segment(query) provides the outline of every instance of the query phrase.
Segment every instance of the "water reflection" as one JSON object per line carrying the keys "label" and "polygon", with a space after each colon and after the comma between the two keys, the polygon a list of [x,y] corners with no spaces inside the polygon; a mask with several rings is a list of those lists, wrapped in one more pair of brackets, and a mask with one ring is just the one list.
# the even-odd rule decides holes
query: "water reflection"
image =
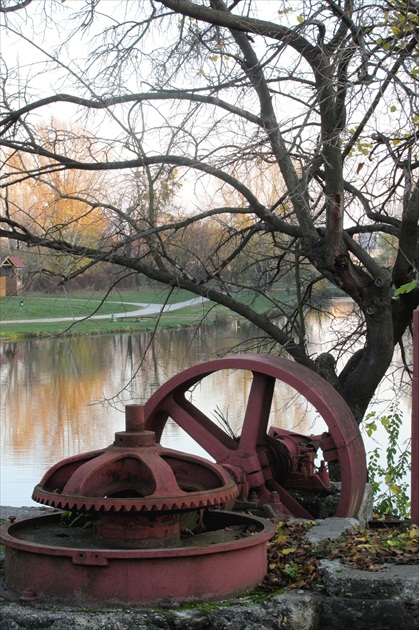
{"label": "water reflection", "polygon": [[[204,328],[197,331],[181,329],[160,331],[155,338],[150,334],[121,334],[106,336],[37,340],[16,344],[0,344],[1,428],[1,504],[15,506],[32,504],[30,497],[34,486],[52,464],[70,455],[107,446],[114,440],[114,432],[124,428],[123,405],[131,402],[144,403],[157,388],[178,372],[197,363],[221,356],[251,335],[250,327],[233,325],[225,328]],[[226,419],[234,433],[239,434],[249,394],[251,380],[249,372],[223,370],[204,379],[193,391],[193,402],[215,421],[221,416]],[[319,426],[318,414],[304,399],[280,381],[276,386],[272,413],[278,426],[306,434],[325,430],[323,420]],[[168,421],[162,441],[166,446],[204,455],[201,448],[173,422]],[[308,322],[313,341],[322,343],[326,333],[315,315]],[[332,313],[333,325],[345,314],[345,327],[348,322],[345,306]],[[407,435],[409,424],[409,396],[403,399]],[[327,326],[327,336],[334,334],[332,326]]]}
{"label": "water reflection", "polygon": [[[145,402],[156,389],[170,377],[187,367],[222,353],[238,339],[234,327],[220,330],[213,328],[196,332],[183,329],[160,332],[154,339],[151,334],[80,337],[0,344],[1,422],[1,504],[6,505],[29,504],[33,487],[40,479],[47,468],[64,457],[105,446],[113,442],[115,432],[124,428],[123,405],[132,402]],[[201,452],[176,425],[171,424],[165,436],[174,448]]]}

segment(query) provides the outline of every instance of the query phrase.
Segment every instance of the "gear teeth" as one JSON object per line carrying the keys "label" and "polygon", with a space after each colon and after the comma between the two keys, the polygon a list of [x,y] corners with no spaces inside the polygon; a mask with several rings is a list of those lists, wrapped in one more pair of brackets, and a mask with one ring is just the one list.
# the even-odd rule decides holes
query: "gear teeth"
{"label": "gear teeth", "polygon": [[[34,500],[42,504],[64,510],[122,514],[129,512],[142,514],[162,512],[177,512],[202,509],[214,506],[219,507],[239,494],[238,487],[228,472],[217,464],[203,460],[194,456],[170,450],[158,445],[158,448],[148,447],[126,447],[126,453],[121,453],[121,448],[115,453],[111,447],[71,458],[72,465],[68,470],[68,477],[60,471],[60,463],[53,466],[44,476],[40,484],[36,486],[32,495]],[[155,483],[161,492],[144,496],[129,496],[129,489],[126,497],[108,496],[109,490],[105,482],[102,487],[100,481],[104,466],[108,466],[109,474],[116,474],[115,478],[120,484],[119,491],[124,492],[124,470],[118,467],[124,458],[141,461],[144,457],[150,475],[156,479],[167,479],[167,486],[161,481]],[[186,475],[195,475],[202,490],[187,491],[182,489],[183,484],[176,474],[176,463],[171,470],[169,463],[175,459],[185,467]],[[208,476],[209,470],[217,481],[210,484],[215,487],[208,488],[205,480]],[[76,489],[83,485],[83,495],[78,495]],[[206,470],[200,478],[200,466]],[[59,478],[59,487],[55,488]]]}
{"label": "gear teeth", "polygon": [[163,511],[167,512],[174,511],[184,511],[218,507],[236,498],[239,493],[236,485],[227,490],[223,488],[211,492],[211,496],[202,497],[202,493],[196,492],[184,496],[178,501],[173,499],[169,502],[166,498],[159,500],[148,497],[139,500],[133,499],[120,500],[119,504],[115,498],[103,499],[77,500],[73,496],[72,500],[62,495],[58,495],[45,491],[33,492],[33,499],[41,504],[68,511],[93,511],[115,513],[142,513]]}

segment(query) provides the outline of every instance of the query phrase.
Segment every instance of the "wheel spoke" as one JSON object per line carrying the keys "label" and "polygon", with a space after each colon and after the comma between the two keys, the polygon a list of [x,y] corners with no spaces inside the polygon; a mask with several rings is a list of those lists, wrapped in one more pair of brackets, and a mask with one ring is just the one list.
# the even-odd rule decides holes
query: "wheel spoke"
{"label": "wheel spoke", "polygon": [[272,402],[276,379],[261,373],[255,372],[253,375],[253,380],[247,404],[240,441],[239,449],[241,453],[251,453],[256,451],[257,446],[265,445],[267,428]]}
{"label": "wheel spoke", "polygon": [[278,493],[281,501],[287,512],[297,518],[303,518],[312,520],[313,518],[311,514],[294,498],[281,486],[278,486]]}
{"label": "wheel spoke", "polygon": [[[177,375],[159,388],[146,404],[146,428],[155,431],[158,441],[168,417],[172,417],[201,447],[219,463],[226,463],[235,468],[250,490],[255,488],[264,502],[268,501],[271,492],[276,486],[285,509],[296,516],[308,515],[304,508],[275,479],[266,444],[266,436],[276,380],[280,380],[296,390],[316,409],[327,425],[329,434],[317,435],[326,461],[339,460],[342,472],[342,492],[337,512],[337,516],[356,516],[362,499],[366,477],[365,452],[357,424],[349,408],[333,387],[310,369],[281,357],[248,354],[220,359],[192,367]],[[246,407],[241,436],[238,442],[233,439],[185,397],[190,388],[212,373],[228,369],[237,369],[252,373],[253,379]],[[300,450],[298,435],[277,427],[277,434],[287,434],[289,438],[283,447],[291,453],[297,478],[299,474],[298,461]]]}
{"label": "wheel spoke", "polygon": [[198,408],[184,397],[176,396],[165,399],[165,407],[167,414],[218,462],[223,461],[230,455],[237,450],[238,446],[237,442],[230,437]]}

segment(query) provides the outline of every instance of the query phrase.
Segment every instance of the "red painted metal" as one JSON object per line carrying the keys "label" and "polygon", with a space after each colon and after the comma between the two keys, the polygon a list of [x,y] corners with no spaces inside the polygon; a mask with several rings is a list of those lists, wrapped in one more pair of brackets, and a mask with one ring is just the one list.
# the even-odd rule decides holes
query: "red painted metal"
{"label": "red painted metal", "polygon": [[[55,514],[1,526],[0,540],[5,546],[6,583],[26,601],[49,599],[75,604],[135,603],[154,606],[166,599],[179,601],[214,600],[235,595],[256,586],[266,574],[266,541],[275,533],[272,522],[223,509],[240,495],[241,502],[258,503],[272,517],[288,514],[306,517],[311,516],[291,494],[291,488],[329,490],[330,484],[325,463],[316,468],[313,456],[318,449],[322,450],[326,462],[337,460],[341,463],[342,490],[337,516],[355,516],[362,498],[366,473],[364,448],[356,423],[348,407],[332,387],[310,370],[282,358],[259,355],[244,355],[214,361],[186,370],[163,385],[143,407],[134,405],[126,408],[126,430],[115,433],[115,442],[107,448],[68,458],[53,466],[34,489],[33,498],[46,505],[87,514],[94,524],[91,531],[78,527],[60,530],[60,516]],[[238,369],[251,371],[253,378],[240,439],[232,439],[187,399],[187,390],[211,373],[223,369]],[[330,432],[317,436],[304,436],[276,427],[266,434],[276,380],[284,381],[306,397],[324,418]],[[185,430],[215,459],[216,463],[160,446],[159,440],[168,417],[172,417]]]}
{"label": "red painted metal", "polygon": [[[269,504],[272,491],[278,493],[285,513],[308,518],[310,514],[287,490],[287,485],[295,485],[299,477],[300,488],[315,485],[323,488],[328,485],[327,473],[323,464],[318,472],[313,472],[313,458],[309,453],[307,437],[302,451],[299,437],[283,430],[279,430],[273,435],[282,441],[291,468],[285,478],[278,479],[272,464],[272,453],[266,439],[268,422],[276,379],[285,382],[302,394],[317,410],[326,422],[329,432],[314,439],[324,451],[324,460],[328,462],[335,460],[340,462],[342,481],[342,490],[336,516],[356,516],[362,500],[366,479],[366,462],[364,446],[357,424],[349,408],[334,388],[311,370],[284,358],[267,355],[240,355],[212,361],[192,367],[170,379],[154,393],[145,405],[145,429],[154,430],[159,441],[166,422],[169,416],[180,426],[218,462],[227,468],[239,481],[242,499],[247,500],[252,493],[256,493],[261,504]],[[189,400],[187,394],[188,390],[207,376],[218,370],[244,369],[252,373],[253,379],[244,417],[241,436],[237,441],[229,436]]]}
{"label": "red painted metal", "polygon": [[[285,474],[280,475],[276,474],[274,463],[274,476],[277,480],[282,479],[282,483],[288,488],[330,490],[330,480],[327,469],[325,465],[325,461],[333,461],[337,459],[337,453],[334,448],[334,458],[330,460],[329,453],[326,453],[326,457],[322,461],[318,470],[316,470],[315,460],[315,456],[324,439],[323,435],[309,437],[289,431],[272,426],[269,430],[268,435],[284,446],[287,454],[288,470]],[[327,436],[327,440],[331,439]]]}
{"label": "red painted metal", "polygon": [[52,467],[34,490],[33,498],[44,504],[76,513],[75,524],[79,515],[93,523],[85,529],[80,523],[64,529],[57,514],[9,524],[1,528],[0,539],[5,546],[6,584],[26,601],[58,600],[68,604],[97,605],[124,603],[155,605],[166,599],[182,601],[211,600],[239,594],[258,585],[266,573],[267,555],[266,542],[274,533],[274,524],[251,516],[231,513],[223,508],[238,496],[239,490],[230,473],[218,464],[155,444],[154,432],[144,428],[144,408],[130,405],[126,410],[126,431],[116,432],[114,444],[104,449],[66,459]]}
{"label": "red painted metal", "polygon": [[419,525],[419,310],[414,311],[414,363],[413,372],[412,395],[412,419],[411,442],[411,514],[412,522]]}
{"label": "red painted metal", "polygon": [[128,406],[126,410],[126,431],[116,433],[114,444],[105,449],[68,458],[51,467],[34,490],[33,499],[45,505],[72,511],[91,511],[96,513],[95,532],[98,542],[112,546],[141,547],[170,546],[180,539],[180,516],[182,512],[224,505],[238,496],[238,488],[231,476],[220,466],[202,458],[165,448],[155,443],[154,432],[144,430],[144,409],[140,406]]}
{"label": "red painted metal", "polygon": [[[0,529],[0,540],[5,546],[6,581],[9,588],[23,597],[30,592],[32,601],[41,603],[45,600],[74,605],[102,607],[117,604],[135,604],[151,606],[178,601],[218,600],[234,596],[252,589],[263,580],[266,573],[267,561],[266,543],[274,532],[274,525],[269,521],[221,510],[206,512],[205,526],[209,530],[206,544],[197,544],[194,538],[186,539],[185,544],[166,548],[144,549],[113,549],[96,547],[88,548],[72,545],[71,541],[64,546],[65,538],[57,538],[54,546],[45,544],[45,531],[54,526],[59,527],[60,516],[55,514],[4,525]],[[209,543],[210,536],[226,530],[230,538],[226,541]],[[250,531],[248,536],[234,536],[237,528]]]}

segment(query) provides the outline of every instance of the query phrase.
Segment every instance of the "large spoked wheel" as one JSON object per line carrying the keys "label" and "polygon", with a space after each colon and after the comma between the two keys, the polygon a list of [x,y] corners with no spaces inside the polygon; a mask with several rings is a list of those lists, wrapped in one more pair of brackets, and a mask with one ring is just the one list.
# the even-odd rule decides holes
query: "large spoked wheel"
{"label": "large spoked wheel", "polygon": [[[185,370],[169,380],[154,393],[145,405],[146,429],[154,431],[159,442],[168,417],[172,419],[220,464],[226,467],[241,484],[244,495],[255,491],[262,502],[268,501],[272,491],[277,491],[286,512],[294,516],[311,517],[304,507],[276,480],[270,464],[267,430],[276,380],[281,381],[292,387],[311,403],[326,423],[330,437],[320,441],[320,447],[327,449],[326,461],[336,460],[340,463],[342,487],[336,515],[344,517],[356,516],[362,500],[366,479],[366,460],[364,447],[358,426],[347,404],[331,385],[311,370],[287,359],[267,355],[249,354],[224,358],[197,365]],[[204,378],[217,371],[230,369],[245,370],[252,374],[252,382],[247,400],[240,439],[233,439],[188,399],[187,392]],[[214,400],[218,395],[214,392]]]}

